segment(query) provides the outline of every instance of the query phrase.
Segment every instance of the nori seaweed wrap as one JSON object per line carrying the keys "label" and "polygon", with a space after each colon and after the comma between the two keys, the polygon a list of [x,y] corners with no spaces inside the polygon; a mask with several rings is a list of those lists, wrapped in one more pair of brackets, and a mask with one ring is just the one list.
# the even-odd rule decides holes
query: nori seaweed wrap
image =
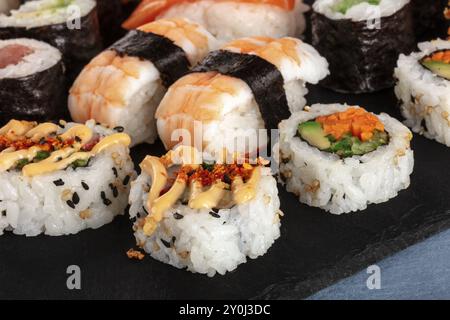
{"label": "nori seaweed wrap", "polygon": [[277,129],[279,123],[290,116],[289,106],[284,85],[283,76],[276,66],[256,55],[243,54],[222,50],[211,52],[203,62],[202,62],[191,71],[194,72],[201,72],[216,71],[222,74],[243,80],[251,89],[258,106],[267,129]]}
{"label": "nori seaweed wrap", "polygon": [[100,25],[100,29],[104,45],[109,46],[124,35],[126,31],[121,28],[123,13],[121,0],[97,0],[97,4],[98,16]]}
{"label": "nori seaweed wrap", "polygon": [[16,118],[28,120],[50,120],[60,118],[64,112],[64,86],[60,85],[64,82],[64,70],[61,53],[55,48],[46,43],[31,39],[15,39],[0,41],[0,121],[5,121],[11,118]]}
{"label": "nori seaweed wrap", "polygon": [[[62,52],[65,65],[68,70],[68,75],[71,80],[81,71],[82,67],[98,54],[102,48],[102,44],[99,27],[96,4],[95,0],[37,0],[33,1],[28,1],[10,15],[0,15],[0,39],[9,39],[26,37],[44,41],[56,47]],[[82,15],[78,20],[77,16],[78,14]]]}
{"label": "nori seaweed wrap", "polygon": [[[312,15],[312,42],[315,48],[326,58],[330,65],[330,75],[321,82],[322,85],[339,92],[357,93],[377,91],[394,85],[393,73],[399,54],[411,52],[414,48],[415,40],[412,15],[412,7],[408,0],[381,0],[380,6],[369,5],[365,0],[351,11],[352,17],[348,18],[342,11],[336,12],[336,7],[330,6],[330,1],[319,0],[313,5],[314,11]],[[347,0],[334,0],[334,6],[341,4]],[[368,14],[371,18],[363,18]],[[374,11],[378,16],[373,16]],[[329,16],[338,17],[333,19]],[[394,11],[396,5],[398,10]]]}
{"label": "nori seaweed wrap", "polygon": [[414,15],[415,30],[416,32],[417,40],[422,41],[434,39],[440,37],[445,37],[448,26],[448,22],[444,16],[444,10],[449,1],[447,0],[412,0]]}

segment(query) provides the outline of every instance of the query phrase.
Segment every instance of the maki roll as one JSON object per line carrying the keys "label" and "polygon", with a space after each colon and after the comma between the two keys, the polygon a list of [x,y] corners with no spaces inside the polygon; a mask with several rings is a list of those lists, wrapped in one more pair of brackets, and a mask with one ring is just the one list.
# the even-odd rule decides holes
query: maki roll
{"label": "maki roll", "polygon": [[93,0],[37,0],[35,1],[29,1],[20,6],[18,10],[12,10],[9,15],[0,15],[0,39],[9,39],[23,37],[37,39],[48,43],[59,49],[62,53],[65,64],[68,69],[70,78],[74,78],[81,68],[85,64],[100,51],[102,46],[97,15],[96,2]]}
{"label": "maki roll", "polygon": [[221,41],[228,41],[238,38],[252,36],[264,36],[273,37],[298,36],[302,34],[305,28],[305,20],[303,14],[309,8],[299,0],[177,0],[143,0],[130,17],[122,24],[125,29],[132,29],[157,19],[163,18],[184,17],[192,20],[202,25]]}
{"label": "maki roll", "polygon": [[202,155],[195,149],[183,145],[160,158],[148,155],[141,164],[142,172],[132,186],[130,194],[130,215],[135,221],[133,227],[137,245],[154,258],[178,268],[185,268],[189,271],[213,276],[217,273],[222,275],[233,270],[240,264],[246,262],[246,256],[254,259],[265,254],[280,234],[280,202],[278,196],[277,184],[264,160],[244,161],[240,164],[233,162],[225,164],[203,162]]}
{"label": "maki roll", "polygon": [[185,74],[216,45],[215,39],[201,26],[183,19],[169,19],[156,21],[129,32],[127,36],[99,55],[87,65],[76,80],[71,89],[68,103],[70,112],[74,121],[82,123],[90,119],[94,119],[111,127],[121,126],[130,134],[134,145],[144,142],[153,143],[157,137],[154,113],[168,86]]}
{"label": "maki roll", "polygon": [[411,132],[397,120],[383,113],[377,116],[359,107],[335,104],[329,105],[318,104],[294,114],[280,124],[280,173],[286,184],[287,190],[297,195],[302,203],[323,209],[334,214],[339,214],[366,209],[368,204],[384,202],[396,196],[399,191],[408,187],[414,163],[413,152],[410,148]]}
{"label": "maki roll", "polygon": [[14,39],[10,40],[0,40],[0,122],[4,122],[13,117],[24,119],[55,119],[63,113],[62,108],[64,101],[64,93],[61,83],[64,82],[64,70],[61,53],[55,48],[46,43],[30,39]]}
{"label": "maki roll", "polygon": [[447,0],[412,0],[413,7],[414,11],[414,18],[416,34],[418,41],[424,41],[434,39],[443,36],[446,32],[446,26],[447,24],[443,15],[444,9],[450,2]]}
{"label": "maki roll", "polygon": [[395,75],[398,81],[395,92],[401,104],[401,112],[406,119],[405,123],[415,132],[423,134],[429,139],[433,139],[450,147],[450,40],[433,40],[435,41],[420,43],[419,46],[420,51],[413,53],[409,56],[401,55],[395,70]]}
{"label": "maki roll", "polygon": [[99,19],[100,30],[102,37],[103,43],[106,47],[110,45],[124,35],[123,33],[124,31],[121,27],[122,18],[123,16],[122,5],[121,0],[97,0],[98,19]]}
{"label": "maki roll", "polygon": [[0,131],[0,234],[7,230],[20,235],[35,236],[42,233],[53,236],[73,234],[88,228],[97,228],[112,221],[115,215],[122,214],[126,207],[131,181],[135,176],[134,166],[129,156],[130,137],[123,133],[118,133],[98,125],[91,121],[84,125],[62,122],[58,125],[51,123],[41,123],[11,120]]}
{"label": "maki roll", "polygon": [[316,0],[313,6],[312,21],[312,42],[314,46],[327,60],[330,64],[330,75],[321,84],[338,92],[358,93],[377,91],[394,85],[393,72],[399,54],[411,52],[414,48],[415,40],[410,0]]}
{"label": "maki roll", "polygon": [[0,13],[8,13],[13,9],[15,9],[20,6],[18,5],[20,4],[19,0],[4,0],[0,1]]}
{"label": "maki roll", "polygon": [[280,121],[289,117],[291,111],[301,110],[306,103],[305,96],[307,92],[306,83],[316,83],[328,74],[328,65],[325,59],[321,57],[313,47],[297,39],[291,38],[276,39],[255,37],[232,41],[220,50],[211,53],[188,75],[180,79],[171,86],[161,102],[156,113],[158,133],[167,150],[170,149],[182,139],[184,144],[193,144],[211,154],[221,154],[225,148],[230,155],[235,152],[252,154],[256,151],[266,146],[267,138],[266,130],[276,129]]}

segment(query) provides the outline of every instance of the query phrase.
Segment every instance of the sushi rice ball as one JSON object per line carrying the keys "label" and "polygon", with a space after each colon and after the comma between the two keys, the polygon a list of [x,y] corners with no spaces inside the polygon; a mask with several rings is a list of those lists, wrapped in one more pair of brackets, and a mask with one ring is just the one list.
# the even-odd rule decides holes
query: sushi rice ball
{"label": "sushi rice ball", "polygon": [[366,209],[368,204],[384,202],[396,196],[399,191],[409,187],[414,164],[413,152],[410,147],[412,136],[410,130],[398,121],[386,114],[375,115],[359,107],[336,104],[326,105],[316,104],[292,115],[290,119],[283,121],[280,125],[280,172],[288,191],[296,194],[301,202],[314,207],[318,207],[334,214],[340,214]]}
{"label": "sushi rice ball", "polygon": [[425,135],[425,137],[435,140],[450,147],[450,40],[434,40],[430,42],[419,43],[419,47],[420,51],[407,56],[402,54],[398,61],[395,71],[395,76],[398,80],[395,90],[396,95],[401,102],[401,112],[406,119],[405,124],[415,132]]}
{"label": "sushi rice ball", "polygon": [[222,275],[233,270],[240,264],[246,262],[247,257],[254,259],[265,254],[280,234],[280,218],[281,214],[276,180],[272,177],[270,168],[265,167],[265,161],[260,159],[252,162],[218,163],[203,160],[201,155],[194,147],[180,146],[162,157],[147,156],[141,164],[142,172],[132,186],[130,194],[130,215],[135,221],[133,228],[137,244],[141,248],[155,259],[178,268],[185,268],[192,272],[213,276],[217,273]]}
{"label": "sushi rice ball", "polygon": [[301,0],[184,0],[144,0],[122,26],[126,29],[132,29],[157,19],[166,18],[185,17],[202,25],[222,42],[226,42],[238,38],[253,36],[264,36],[277,38],[288,36],[296,37],[301,35],[305,29],[305,19],[303,13],[309,9]]}
{"label": "sushi rice ball", "polygon": [[115,215],[123,214],[126,207],[131,182],[135,177],[134,165],[129,155],[130,136],[113,131],[89,121],[85,125],[62,122],[58,125],[51,123],[41,123],[11,120],[0,131],[0,234],[9,231],[19,235],[36,236],[42,233],[53,236],[73,234],[88,228],[98,228],[112,221]]}

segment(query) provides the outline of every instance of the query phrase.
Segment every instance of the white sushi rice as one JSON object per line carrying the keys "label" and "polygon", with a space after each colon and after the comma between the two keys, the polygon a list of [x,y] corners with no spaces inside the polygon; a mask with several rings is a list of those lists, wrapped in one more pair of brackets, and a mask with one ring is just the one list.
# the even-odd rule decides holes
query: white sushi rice
{"label": "white sushi rice", "polygon": [[424,57],[438,50],[446,49],[450,49],[450,41],[446,40],[435,40],[430,42],[426,42],[419,44],[420,52],[415,52],[408,56],[401,54],[395,70],[395,76],[398,80],[395,90],[397,96],[401,102],[401,110],[403,115],[406,119],[405,124],[415,132],[422,134],[429,139],[433,139],[450,147],[450,81],[440,77],[421,65],[420,60]]}
{"label": "white sushi rice", "polygon": [[205,0],[192,3],[184,2],[173,6],[157,18],[164,18],[183,17],[188,18],[202,25],[222,42],[226,42],[238,38],[252,36],[265,36],[277,38],[288,36],[300,36],[305,29],[305,19],[303,13],[308,10],[308,6],[304,5],[301,0],[296,0],[296,5],[294,10],[288,11],[273,5],[244,3],[231,1],[217,2],[213,0]]}
{"label": "white sushi rice", "polygon": [[400,190],[407,188],[410,184],[410,176],[413,170],[414,163],[413,152],[410,148],[411,132],[397,120],[383,113],[378,116],[390,136],[389,144],[381,147],[374,151],[361,156],[355,156],[343,159],[332,153],[323,152],[300,139],[297,135],[298,125],[321,116],[344,111],[351,106],[337,104],[327,105],[316,104],[307,110],[293,114],[291,118],[280,123],[280,172],[286,183],[287,190],[297,195],[302,203],[312,206],[321,208],[334,214],[339,214],[366,209],[368,204],[384,202],[396,196]]}
{"label": "white sushi rice", "polygon": [[320,13],[333,20],[344,19],[349,19],[356,22],[390,16],[401,10],[404,6],[410,2],[410,0],[381,0],[379,5],[370,4],[367,2],[363,2],[354,6],[347,10],[345,14],[334,10],[334,7],[344,0],[316,0],[313,5],[314,11]]}
{"label": "white sushi rice", "polygon": [[[71,168],[29,178],[22,175],[21,171],[11,170],[0,174],[0,235],[7,231],[11,231],[16,235],[36,236],[42,233],[53,236],[73,234],[88,228],[98,228],[112,221],[115,216],[123,214],[126,207],[131,183],[124,186],[123,182],[126,176],[130,176],[130,182],[135,178],[134,166],[129,154],[129,148],[117,144],[91,159],[88,167],[75,169]],[[96,125],[89,121],[88,126],[101,135],[111,135],[112,131]],[[71,200],[76,192],[79,198],[79,203],[73,208],[68,205],[67,201]],[[107,206],[100,195],[104,190],[106,198],[112,202]],[[115,186],[118,191],[118,196],[114,197],[111,186]],[[65,185],[58,186],[53,182],[61,179]],[[83,187],[82,182],[88,186],[88,191]],[[69,128],[74,124],[68,124],[65,130]],[[112,168],[116,168],[117,172],[116,176]]]}
{"label": "white sushi rice", "polygon": [[38,1],[29,1],[20,6],[18,10],[12,10],[8,15],[0,14],[0,27],[21,27],[30,28],[39,27],[47,25],[60,24],[68,22],[71,22],[78,17],[80,18],[89,14],[96,6],[96,1],[92,0],[40,0]]}
{"label": "white sushi rice", "polygon": [[[167,211],[154,234],[149,237],[144,234],[140,224],[140,219],[146,216],[143,206],[146,202],[148,191],[148,187],[151,183],[151,178],[143,172],[132,185],[130,196],[130,218],[138,218],[134,225],[135,236],[137,244],[155,259],[178,268],[187,268],[189,271],[213,276],[217,273],[222,275],[233,270],[241,263],[246,263],[247,257],[254,259],[265,254],[274,242],[280,235],[280,204],[276,182],[271,175],[269,168],[264,168],[256,197],[247,203],[218,211],[219,218],[214,217],[210,214],[210,210],[194,210],[178,202],[174,207]],[[180,220],[174,217],[175,212],[183,216]],[[146,208],[148,213],[150,208]]]}
{"label": "white sushi rice", "polygon": [[49,69],[61,61],[62,56],[59,50],[44,42],[31,39],[19,38],[20,39],[0,40],[0,49],[12,45],[21,45],[32,49],[34,52],[26,56],[16,65],[10,65],[4,68],[0,68],[0,79],[11,78],[20,78],[35,74],[42,71]]}

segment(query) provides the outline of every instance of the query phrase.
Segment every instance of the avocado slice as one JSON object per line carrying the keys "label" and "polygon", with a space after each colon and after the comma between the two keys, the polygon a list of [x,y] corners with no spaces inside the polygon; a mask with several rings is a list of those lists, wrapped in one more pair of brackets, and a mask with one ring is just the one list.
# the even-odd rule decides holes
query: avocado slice
{"label": "avocado slice", "polygon": [[311,145],[316,147],[320,150],[325,150],[331,148],[331,143],[327,137],[323,129],[322,128],[321,124],[315,121],[309,121],[304,123],[303,123],[298,126],[298,132],[301,138],[306,141]]}
{"label": "avocado slice", "polygon": [[444,78],[448,80],[450,80],[450,64],[444,63],[446,62],[428,60],[430,61],[422,61],[422,65],[437,75]]}
{"label": "avocado slice", "polygon": [[354,6],[364,2],[366,2],[372,5],[378,5],[380,4],[380,0],[342,0],[342,1],[336,4],[333,9],[337,12],[339,12],[343,14],[346,14],[347,11]]}

